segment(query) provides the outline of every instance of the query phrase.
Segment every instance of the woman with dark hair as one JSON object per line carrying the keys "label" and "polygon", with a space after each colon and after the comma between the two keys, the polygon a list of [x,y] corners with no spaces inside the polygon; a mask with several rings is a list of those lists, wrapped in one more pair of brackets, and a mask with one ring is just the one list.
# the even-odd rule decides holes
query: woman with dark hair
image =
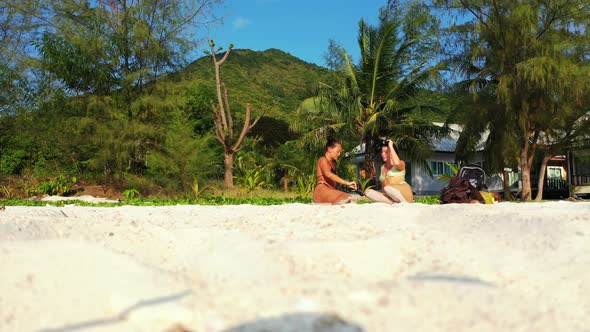
{"label": "woman with dark hair", "polygon": [[391,139],[387,139],[386,144],[381,149],[381,157],[385,163],[381,166],[379,178],[383,192],[379,192],[372,189],[366,190],[365,196],[377,202],[391,203],[413,203],[413,192],[411,187],[405,180],[406,169],[405,166],[405,162],[399,158],[399,153],[396,146]]}
{"label": "woman with dark hair", "polygon": [[352,196],[342,191],[335,189],[335,185],[338,183],[347,186],[352,189],[356,190],[357,188],[356,182],[352,181],[347,181],[341,178],[334,173],[336,168],[336,161],[342,153],[342,147],[339,141],[332,139],[328,139],[325,150],[325,154],[317,162],[316,168],[317,182],[313,195],[313,202],[318,203],[341,204],[348,203],[353,201]]}

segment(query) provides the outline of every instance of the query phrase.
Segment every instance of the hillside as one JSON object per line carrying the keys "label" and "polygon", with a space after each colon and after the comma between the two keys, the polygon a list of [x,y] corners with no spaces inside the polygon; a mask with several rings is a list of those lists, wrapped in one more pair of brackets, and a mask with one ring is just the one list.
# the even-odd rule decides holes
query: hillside
{"label": "hillside", "polygon": [[[221,68],[221,76],[228,89],[231,108],[240,116],[243,112],[245,103],[252,103],[254,115],[264,112],[265,116],[254,130],[253,134],[262,137],[266,144],[280,144],[295,137],[288,130],[292,115],[303,100],[314,95],[319,82],[333,84],[337,79],[338,72],[309,63],[278,49],[269,49],[265,51],[254,51],[246,49],[233,49],[228,58]],[[214,91],[215,78],[214,73],[214,67],[210,56],[204,56],[193,62],[177,74],[177,78],[190,86],[204,85],[208,91]],[[416,119],[445,122],[448,112],[448,101],[443,94],[425,90],[420,94],[420,99],[431,105],[435,105],[436,110],[426,107],[413,112]],[[218,59],[223,56],[226,52],[219,52]]]}
{"label": "hillside", "polygon": [[[264,111],[266,115],[277,119],[287,120],[290,114],[294,112],[301,101],[313,95],[319,82],[332,82],[336,77],[336,72],[301,60],[283,51],[276,49],[270,49],[262,52],[243,49],[233,49],[228,59],[221,67],[221,76],[228,89],[232,108],[238,107],[242,110],[244,104],[250,102],[257,113]],[[211,56],[205,56],[188,65],[181,73],[182,79],[190,81],[194,84],[214,85],[214,69]],[[224,52],[217,55],[220,59]]]}

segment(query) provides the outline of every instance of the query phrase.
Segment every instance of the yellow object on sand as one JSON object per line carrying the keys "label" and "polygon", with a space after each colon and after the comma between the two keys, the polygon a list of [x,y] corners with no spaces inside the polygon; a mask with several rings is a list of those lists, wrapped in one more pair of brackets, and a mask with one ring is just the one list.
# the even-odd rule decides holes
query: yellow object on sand
{"label": "yellow object on sand", "polygon": [[488,192],[480,191],[480,193],[484,199],[485,200],[485,204],[491,204],[496,203],[495,199],[492,193],[490,192]]}

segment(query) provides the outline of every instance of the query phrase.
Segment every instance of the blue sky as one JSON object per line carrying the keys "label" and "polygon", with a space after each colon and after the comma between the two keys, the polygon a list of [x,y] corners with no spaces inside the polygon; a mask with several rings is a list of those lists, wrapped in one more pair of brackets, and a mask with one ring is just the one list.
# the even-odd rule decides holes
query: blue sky
{"label": "blue sky", "polygon": [[372,24],[376,24],[379,9],[386,4],[385,0],[234,0],[227,0],[224,5],[216,14],[224,17],[224,23],[210,27],[208,39],[213,39],[217,45],[226,48],[231,42],[237,50],[244,48],[261,51],[271,48],[277,48],[289,53],[305,61],[324,66],[323,56],[329,46],[329,40],[333,39],[346,49],[356,62],[358,58],[358,46],[357,41],[358,23],[361,18]]}

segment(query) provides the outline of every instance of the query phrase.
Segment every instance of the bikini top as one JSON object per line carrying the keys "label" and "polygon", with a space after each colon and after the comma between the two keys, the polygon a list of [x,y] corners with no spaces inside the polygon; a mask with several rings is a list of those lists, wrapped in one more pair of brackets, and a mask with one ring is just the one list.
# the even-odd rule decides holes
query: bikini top
{"label": "bikini top", "polygon": [[379,178],[379,179],[382,183],[385,179],[386,178],[397,176],[403,177],[405,178],[406,173],[405,169],[400,171],[393,167],[389,170],[385,176],[384,176],[382,171],[385,166],[384,164],[382,167],[381,174]]}

